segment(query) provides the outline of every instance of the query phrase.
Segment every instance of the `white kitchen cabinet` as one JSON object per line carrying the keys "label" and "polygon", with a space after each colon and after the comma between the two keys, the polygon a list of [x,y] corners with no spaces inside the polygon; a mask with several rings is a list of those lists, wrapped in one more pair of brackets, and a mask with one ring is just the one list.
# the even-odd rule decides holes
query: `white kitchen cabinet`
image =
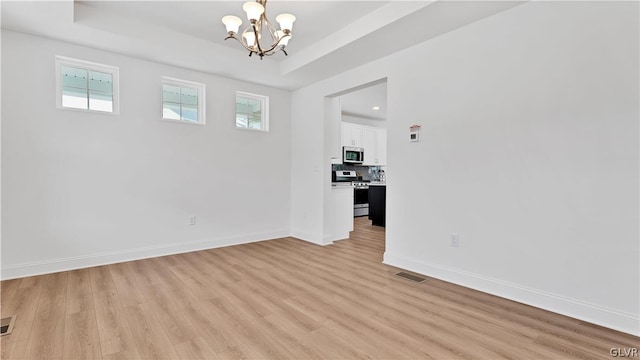
{"label": "white kitchen cabinet", "polygon": [[369,165],[373,166],[376,165],[376,129],[372,127],[365,126],[361,126],[362,140],[362,148],[364,148],[364,160],[363,165]]}
{"label": "white kitchen cabinet", "polygon": [[347,122],[341,122],[341,132],[342,146],[347,146],[360,147],[364,149],[364,160],[363,165],[374,166],[382,166],[386,165],[386,137],[387,133],[386,129],[382,128],[356,124]]}
{"label": "white kitchen cabinet", "polygon": [[376,157],[377,161],[376,165],[382,166],[387,165],[387,130],[383,128],[378,128],[376,132]]}
{"label": "white kitchen cabinet", "polygon": [[346,122],[342,122],[341,126],[341,130],[342,146],[363,147],[362,138],[362,130],[361,125]]}
{"label": "white kitchen cabinet", "polygon": [[345,239],[349,238],[349,232],[353,230],[354,206],[354,191],[353,187],[341,186],[331,187],[331,191],[327,194],[324,212],[324,241],[327,242]]}
{"label": "white kitchen cabinet", "polygon": [[382,166],[386,165],[386,129],[382,128],[371,127],[363,127],[363,142],[365,145],[364,161],[363,165],[374,166]]}

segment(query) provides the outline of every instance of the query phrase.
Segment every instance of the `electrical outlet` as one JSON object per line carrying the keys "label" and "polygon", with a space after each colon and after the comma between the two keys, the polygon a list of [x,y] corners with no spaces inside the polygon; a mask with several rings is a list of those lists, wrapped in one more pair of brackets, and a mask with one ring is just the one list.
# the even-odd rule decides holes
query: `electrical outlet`
{"label": "electrical outlet", "polygon": [[192,226],[196,225],[196,215],[191,215],[192,216],[189,216],[188,223],[191,227]]}
{"label": "electrical outlet", "polygon": [[453,247],[459,247],[459,244],[460,236],[456,234],[452,234],[450,238],[450,246]]}

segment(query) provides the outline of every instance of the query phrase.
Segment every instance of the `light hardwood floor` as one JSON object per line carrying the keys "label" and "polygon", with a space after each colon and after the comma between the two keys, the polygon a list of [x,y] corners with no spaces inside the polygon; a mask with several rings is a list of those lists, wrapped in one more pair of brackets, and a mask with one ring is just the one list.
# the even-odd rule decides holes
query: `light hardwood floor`
{"label": "light hardwood floor", "polygon": [[351,238],[323,247],[288,238],[1,282],[2,316],[18,315],[13,334],[1,338],[1,359],[382,359],[543,359],[594,358],[611,359],[610,348],[631,348],[640,346],[639,338],[433,279],[419,284],[394,276],[398,269],[381,264],[384,247],[384,229],[371,226],[367,218],[358,218]]}

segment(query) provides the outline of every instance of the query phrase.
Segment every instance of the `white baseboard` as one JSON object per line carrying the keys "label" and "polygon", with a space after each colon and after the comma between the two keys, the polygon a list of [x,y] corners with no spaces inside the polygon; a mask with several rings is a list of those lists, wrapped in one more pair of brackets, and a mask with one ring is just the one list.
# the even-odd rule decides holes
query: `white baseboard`
{"label": "white baseboard", "polygon": [[166,244],[156,246],[128,249],[120,251],[106,252],[66,258],[53,259],[13,265],[3,266],[0,273],[0,279],[5,280],[30,276],[39,275],[116,263],[189,252],[249,243],[260,241],[280,238],[289,236],[289,230],[273,230],[275,231],[248,234],[232,237],[216,239],[206,239],[182,243]]}
{"label": "white baseboard", "polygon": [[640,315],[616,310],[579,300],[543,291],[485,276],[448,267],[397,254],[392,254],[387,251],[384,255],[383,263],[449,282],[501,297],[588,322],[640,337]]}
{"label": "white baseboard", "polygon": [[318,245],[324,246],[332,244],[332,241],[324,238],[323,234],[317,234],[303,231],[294,229],[291,232],[291,236],[296,238],[302,240]]}
{"label": "white baseboard", "polygon": [[340,234],[325,234],[324,237],[324,242],[328,244],[332,243],[336,241],[344,240],[349,239],[349,234],[347,231],[346,233]]}

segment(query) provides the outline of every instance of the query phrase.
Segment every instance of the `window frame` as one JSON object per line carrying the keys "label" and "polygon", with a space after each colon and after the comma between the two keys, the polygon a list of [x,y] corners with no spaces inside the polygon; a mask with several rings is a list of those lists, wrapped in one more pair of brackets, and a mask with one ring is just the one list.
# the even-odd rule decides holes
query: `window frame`
{"label": "window frame", "polygon": [[[256,94],[242,91],[236,91],[236,94],[234,102],[234,126],[236,129],[245,130],[256,131],[269,132],[269,96]],[[260,101],[261,105],[261,122],[260,120],[261,128],[253,128],[249,127],[247,122],[247,127],[239,127],[237,123],[237,117],[238,113],[237,109],[238,99],[239,97],[247,99],[256,100]]]}
{"label": "window frame", "polygon": [[[120,115],[119,81],[119,67],[62,56],[56,54],[55,59],[56,89],[56,107],[59,109],[103,114]],[[112,111],[104,111],[91,109],[87,103],[88,109],[68,107],[63,106],[62,101],[63,94],[62,69],[63,66],[67,66],[84,70],[100,72],[110,74],[112,77]]]}
{"label": "window frame", "polygon": [[[206,125],[206,105],[206,84],[185,80],[165,76],[161,76],[160,97],[161,112],[160,116],[161,120],[194,125]],[[182,115],[180,113],[181,119],[177,119],[165,118],[163,109],[164,105],[163,86],[165,85],[177,86],[181,88],[188,88],[197,90],[198,94],[198,102],[197,106],[198,112],[198,117],[197,122],[182,119]],[[182,108],[182,98],[180,104]]]}

